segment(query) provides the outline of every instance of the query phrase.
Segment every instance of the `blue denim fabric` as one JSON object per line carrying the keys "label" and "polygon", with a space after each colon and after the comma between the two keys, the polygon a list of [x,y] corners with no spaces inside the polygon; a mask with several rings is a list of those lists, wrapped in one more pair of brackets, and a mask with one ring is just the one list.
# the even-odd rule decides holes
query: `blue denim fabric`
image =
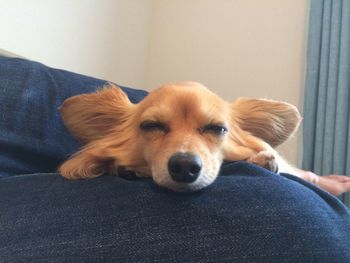
{"label": "blue denim fabric", "polygon": [[[66,130],[61,121],[58,108],[66,98],[82,93],[90,93],[104,85],[106,81],[100,80],[66,71],[51,68],[39,63],[21,59],[0,57],[0,177],[18,174],[45,172],[54,172],[59,164],[79,147],[78,143]],[[145,91],[123,88],[133,102],[138,102],[147,94]]]}
{"label": "blue denim fabric", "polygon": [[350,262],[350,213],[336,198],[309,184],[274,174],[252,165],[239,162],[224,167],[223,174],[228,175],[219,177],[215,183],[205,190],[194,194],[176,194],[157,188],[149,178],[130,181],[116,177],[106,176],[90,180],[68,181],[56,174],[41,174],[9,177],[0,179],[0,192],[1,196],[0,211],[0,262]]}
{"label": "blue denim fabric", "polygon": [[[241,162],[223,165],[221,175],[213,185],[203,191],[191,194],[176,194],[157,188],[149,178],[130,181],[116,177],[105,176],[91,180],[68,181],[54,172],[59,163],[78,148],[79,144],[69,134],[63,126],[57,109],[66,98],[76,94],[92,92],[106,82],[65,71],[48,68],[41,64],[20,59],[0,58],[0,263],[5,262],[350,262],[350,211],[331,195],[291,175],[278,176],[261,168]],[[145,96],[146,92],[123,88],[135,103]]]}

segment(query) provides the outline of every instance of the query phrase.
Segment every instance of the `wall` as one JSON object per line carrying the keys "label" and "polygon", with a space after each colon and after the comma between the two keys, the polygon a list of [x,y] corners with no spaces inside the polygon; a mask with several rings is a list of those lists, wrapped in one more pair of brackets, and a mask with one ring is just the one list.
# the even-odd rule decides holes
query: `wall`
{"label": "wall", "polygon": [[[154,0],[154,5],[151,28],[151,43],[148,56],[147,77],[146,87],[151,88],[155,87],[162,83],[180,80],[195,80],[203,83],[219,94],[232,101],[239,96],[255,97],[265,97],[278,100],[284,100],[302,107],[300,98],[304,81],[305,53],[305,43],[308,1],[304,0],[220,0],[216,1],[208,0]],[[282,153],[293,163],[297,163],[298,158],[297,151],[297,137],[281,148]]]}
{"label": "wall", "polygon": [[[52,66],[102,78],[126,85],[151,89],[163,83],[182,80],[195,80],[203,83],[220,95],[231,101],[240,96],[263,97],[290,102],[301,107],[301,97],[304,80],[305,56],[305,43],[308,0],[139,0],[48,0],[0,0],[0,47],[29,58],[40,61]],[[298,136],[281,148],[283,154],[293,163],[297,163]]]}
{"label": "wall", "polygon": [[0,0],[0,47],[28,58],[43,62],[51,66],[65,69],[114,81],[122,84],[139,87],[145,86],[145,62],[148,46],[149,27],[151,12],[151,0],[57,0],[53,1],[41,0],[28,1],[24,0]]}

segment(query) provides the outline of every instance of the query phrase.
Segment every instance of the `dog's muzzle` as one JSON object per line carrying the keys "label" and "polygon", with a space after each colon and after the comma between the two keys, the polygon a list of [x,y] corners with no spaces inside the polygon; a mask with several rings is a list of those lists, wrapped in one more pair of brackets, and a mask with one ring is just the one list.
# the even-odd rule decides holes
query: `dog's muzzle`
{"label": "dog's muzzle", "polygon": [[168,170],[170,175],[174,181],[182,183],[191,183],[195,181],[199,176],[203,166],[202,161],[200,157],[189,152],[181,153],[183,152],[178,152],[171,156],[168,162]]}

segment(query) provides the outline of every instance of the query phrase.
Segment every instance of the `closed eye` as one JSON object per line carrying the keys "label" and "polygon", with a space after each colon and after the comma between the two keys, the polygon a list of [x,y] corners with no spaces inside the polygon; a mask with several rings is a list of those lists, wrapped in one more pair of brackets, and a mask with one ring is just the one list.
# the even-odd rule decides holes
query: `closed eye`
{"label": "closed eye", "polygon": [[169,129],[167,125],[163,123],[156,121],[146,120],[148,121],[144,121],[139,125],[140,129],[146,132],[148,132],[161,131],[166,133],[169,132]]}
{"label": "closed eye", "polygon": [[215,135],[220,136],[226,134],[228,130],[226,126],[218,124],[210,124],[205,126],[201,129],[202,134],[203,133],[211,133]]}

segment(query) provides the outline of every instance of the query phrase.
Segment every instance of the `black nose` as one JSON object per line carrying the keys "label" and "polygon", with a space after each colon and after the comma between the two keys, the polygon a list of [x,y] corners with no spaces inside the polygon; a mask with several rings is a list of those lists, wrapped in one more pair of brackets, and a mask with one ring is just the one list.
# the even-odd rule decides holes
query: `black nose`
{"label": "black nose", "polygon": [[168,169],[169,173],[173,179],[173,180],[177,182],[190,183],[195,181],[198,177],[202,168],[202,162],[200,157],[191,153],[186,152],[188,153],[177,153],[172,156],[171,157],[168,162]]}

